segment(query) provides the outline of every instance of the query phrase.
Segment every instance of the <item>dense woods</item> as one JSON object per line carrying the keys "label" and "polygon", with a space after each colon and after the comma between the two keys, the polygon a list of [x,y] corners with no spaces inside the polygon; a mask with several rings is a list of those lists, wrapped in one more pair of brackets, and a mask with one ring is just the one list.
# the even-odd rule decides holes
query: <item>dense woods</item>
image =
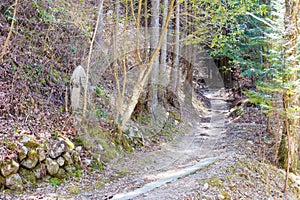
{"label": "dense woods", "polygon": [[[80,171],[82,166],[90,166],[96,170],[103,170],[109,162],[123,153],[153,148],[163,142],[171,141],[175,136],[175,132],[180,132],[194,118],[197,101],[199,103],[201,120],[207,121],[206,110],[214,110],[207,93],[223,90],[227,107],[231,124],[246,116],[248,107],[255,108],[254,116],[263,116],[262,127],[258,135],[251,135],[260,139],[270,153],[264,156],[269,163],[285,171],[285,182],[283,192],[289,192],[289,173],[297,174],[299,170],[299,37],[299,0],[151,0],[89,0],[85,1],[49,0],[31,1],[9,0],[0,2],[0,164],[0,186],[4,188],[23,190],[23,184],[7,183],[10,177],[23,169],[35,172],[37,168],[41,170],[40,176],[48,174],[53,184],[54,178],[69,178]],[[55,173],[50,166],[52,161],[58,163]],[[14,168],[10,172],[5,172],[6,168]],[[14,178],[22,182],[23,176]],[[53,150],[62,148],[61,153]],[[60,165],[59,158],[65,162]],[[25,165],[30,161],[32,167]],[[77,166],[71,171],[70,166]],[[41,156],[43,151],[47,157]],[[211,117],[210,123],[214,123]],[[197,125],[193,124],[195,130]]]}

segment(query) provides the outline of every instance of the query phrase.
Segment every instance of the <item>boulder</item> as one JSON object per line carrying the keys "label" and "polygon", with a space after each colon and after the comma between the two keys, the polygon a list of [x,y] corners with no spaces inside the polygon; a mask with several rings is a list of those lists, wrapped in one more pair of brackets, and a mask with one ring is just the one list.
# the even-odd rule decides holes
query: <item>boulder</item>
{"label": "boulder", "polygon": [[70,153],[69,152],[65,152],[62,156],[64,158],[65,162],[65,164],[69,165],[73,164],[73,161]]}
{"label": "boulder", "polygon": [[6,179],[6,184],[5,182],[6,187],[7,187],[12,190],[23,190],[24,188],[23,184],[22,179],[18,173],[13,174],[9,175]]}
{"label": "boulder", "polygon": [[60,133],[58,139],[61,140],[63,140],[67,143],[70,150],[74,150],[75,146],[73,142],[68,139],[68,138],[61,134]]}
{"label": "boulder", "polygon": [[46,167],[47,171],[51,176],[57,174],[58,170],[59,170],[59,164],[55,161],[50,158],[46,158]]}
{"label": "boulder", "polygon": [[58,166],[63,166],[65,163],[65,161],[63,157],[57,157],[59,158],[55,161],[60,165]]}
{"label": "boulder", "polygon": [[44,150],[42,148],[38,148],[37,150],[39,161],[41,162],[46,159],[46,155]]}
{"label": "boulder", "polygon": [[26,147],[31,148],[35,148],[40,147],[40,145],[38,141],[32,136],[28,135],[23,135],[21,141]]}
{"label": "boulder", "polygon": [[56,175],[55,174],[56,177],[61,179],[66,178],[67,175],[65,170],[63,168],[59,168],[59,169]]}
{"label": "boulder", "polygon": [[23,166],[28,169],[33,169],[37,164],[39,160],[39,156],[37,152],[34,150],[30,150],[28,153],[28,154],[27,158],[22,161],[21,164]]}
{"label": "boulder", "polygon": [[19,168],[19,164],[15,161],[12,159],[6,161],[2,164],[1,165],[1,174],[5,177],[9,176],[10,175],[18,172]]}
{"label": "boulder", "polygon": [[19,172],[18,173],[22,179],[24,184],[26,184],[33,185],[37,183],[36,181],[36,177],[33,171],[29,169],[24,168],[20,168]]}
{"label": "boulder", "polygon": [[46,165],[44,164],[40,164],[38,165],[33,169],[33,173],[34,173],[36,178],[39,179],[40,179],[44,178],[47,174]]}
{"label": "boulder", "polygon": [[81,159],[79,153],[75,151],[73,151],[72,154],[72,158],[73,162],[77,165],[80,165],[81,161]]}
{"label": "boulder", "polygon": [[76,167],[72,165],[68,165],[64,167],[65,171],[69,172],[67,173],[72,173],[76,171]]}
{"label": "boulder", "polygon": [[22,146],[22,147],[18,153],[19,158],[19,162],[20,161],[24,160],[27,156],[29,150],[28,149],[26,146]]}
{"label": "boulder", "polygon": [[66,152],[70,149],[68,149],[68,144],[63,140],[59,141],[58,141],[52,145],[50,150],[49,153],[50,157],[54,159],[60,156],[61,154],[62,156],[62,153]]}

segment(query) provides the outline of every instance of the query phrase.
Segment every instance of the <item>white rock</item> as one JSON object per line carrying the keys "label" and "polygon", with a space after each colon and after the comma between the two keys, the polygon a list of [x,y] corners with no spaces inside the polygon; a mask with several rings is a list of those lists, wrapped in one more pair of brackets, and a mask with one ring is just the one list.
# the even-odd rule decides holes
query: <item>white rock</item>
{"label": "white rock", "polygon": [[207,183],[205,183],[202,189],[203,191],[207,191],[209,188],[209,184]]}
{"label": "white rock", "polygon": [[226,198],[221,194],[220,193],[217,197],[218,200],[224,200]]}

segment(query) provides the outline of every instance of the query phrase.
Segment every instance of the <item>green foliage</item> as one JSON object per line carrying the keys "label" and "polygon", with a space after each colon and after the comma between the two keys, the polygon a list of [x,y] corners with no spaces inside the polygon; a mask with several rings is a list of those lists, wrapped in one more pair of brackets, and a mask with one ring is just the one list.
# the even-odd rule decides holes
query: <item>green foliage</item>
{"label": "green foliage", "polygon": [[50,179],[49,177],[49,183],[53,186],[55,187],[61,185],[62,183],[62,181],[55,177],[51,177]]}

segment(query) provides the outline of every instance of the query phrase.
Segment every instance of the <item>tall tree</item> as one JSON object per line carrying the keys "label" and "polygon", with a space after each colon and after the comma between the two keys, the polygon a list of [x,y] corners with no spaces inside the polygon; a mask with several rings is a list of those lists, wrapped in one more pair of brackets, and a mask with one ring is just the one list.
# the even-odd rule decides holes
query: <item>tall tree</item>
{"label": "tall tree", "polygon": [[283,131],[279,155],[282,161],[283,166],[287,171],[287,175],[289,171],[294,173],[297,171],[298,157],[298,151],[299,135],[298,137],[299,121],[298,117],[299,115],[299,94],[297,90],[297,81],[299,77],[299,63],[297,59],[297,43],[299,35],[298,19],[299,11],[299,0],[285,0],[284,30],[283,34],[284,44],[284,73],[282,78],[283,84],[283,94],[282,98],[283,102],[283,107],[285,115]]}
{"label": "tall tree", "polygon": [[172,68],[170,80],[169,88],[176,96],[178,88],[179,72],[179,62],[180,44],[180,4],[179,0],[177,0],[176,5],[175,18],[174,35],[173,39],[174,45],[174,52],[172,64]]}
{"label": "tall tree", "polygon": [[[164,99],[164,89],[165,83],[164,85],[163,79],[164,81],[166,76],[167,62],[167,48],[168,30],[164,36],[163,41],[163,43],[161,49],[160,59],[159,76],[159,80],[160,86],[158,87],[162,89],[159,90],[160,99]],[[167,18],[168,10],[168,6],[169,0],[164,0],[162,10],[162,26],[164,26],[166,22]]]}
{"label": "tall tree", "polygon": [[[159,15],[160,13],[160,0],[151,0],[151,5],[152,9],[151,16],[151,38],[150,45],[152,52],[152,57],[158,45],[158,40],[160,33]],[[158,103],[158,87],[157,82],[158,84],[159,70],[159,57],[156,57],[153,64],[152,69],[151,79],[150,82],[151,82],[150,103],[149,108],[150,106],[150,110],[155,117],[155,110]]]}

